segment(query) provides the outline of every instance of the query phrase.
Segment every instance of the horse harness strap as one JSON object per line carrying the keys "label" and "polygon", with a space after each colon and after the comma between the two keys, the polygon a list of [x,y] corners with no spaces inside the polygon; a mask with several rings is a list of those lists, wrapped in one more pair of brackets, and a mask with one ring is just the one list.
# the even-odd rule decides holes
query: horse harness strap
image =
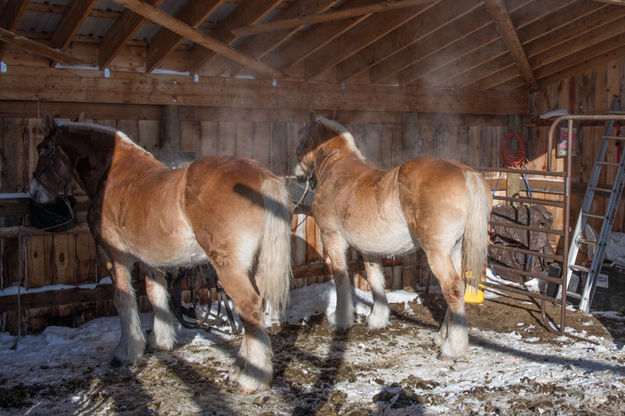
{"label": "horse harness strap", "polygon": [[[39,171],[34,175],[34,179],[38,181],[45,189],[54,195],[58,197],[64,197],[68,195],[68,185],[69,181],[64,177],[57,172],[53,165],[53,159],[55,155],[56,151],[56,146],[58,137],[60,133],[62,127],[58,127],[52,139],[52,143],[49,149],[46,150],[43,154],[39,155],[39,159],[47,159],[47,163],[43,169]],[[54,176],[63,182],[63,193],[60,193],[54,190],[47,184],[41,180],[41,176],[46,170],[50,170]]]}
{"label": "horse harness strap", "polygon": [[212,299],[209,291],[208,303],[202,316],[198,317],[196,310],[196,304],[192,283],[190,287],[192,307],[187,307],[182,304],[182,288],[181,284],[183,279],[188,277],[186,273],[180,273],[175,278],[170,280],[173,291],[173,295],[170,300],[172,304],[171,310],[183,327],[191,329],[197,329],[201,328],[209,331],[217,326],[225,323],[222,317],[221,309],[223,304],[227,320],[233,333],[236,334],[240,332],[236,324],[233,312],[229,304],[229,298],[213,274],[209,272],[204,274],[202,278],[208,282],[208,286],[216,289],[217,295],[217,313],[212,313]]}

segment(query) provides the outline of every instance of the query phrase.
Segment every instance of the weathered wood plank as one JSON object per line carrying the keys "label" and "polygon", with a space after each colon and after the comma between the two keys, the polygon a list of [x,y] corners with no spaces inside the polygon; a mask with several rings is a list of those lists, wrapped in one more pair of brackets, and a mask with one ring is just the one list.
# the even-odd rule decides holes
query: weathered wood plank
{"label": "weathered wood plank", "polygon": [[[31,68],[25,68],[2,75],[0,84],[5,100],[30,100],[74,102],[93,102],[94,98],[102,102],[117,103],[155,104],[168,105],[174,102],[178,105],[239,108],[320,109],[383,111],[412,111],[416,108],[421,112],[462,113],[471,114],[526,114],[529,108],[527,95],[492,91],[425,89],[418,89],[381,86],[349,85],[343,86],[281,80],[273,86],[271,82],[260,80],[211,78],[201,77],[198,83],[190,82],[188,78],[146,74],[118,73],[115,77],[103,78],[91,71],[45,70],[35,70]],[[203,91],[212,91],[208,95]]]}

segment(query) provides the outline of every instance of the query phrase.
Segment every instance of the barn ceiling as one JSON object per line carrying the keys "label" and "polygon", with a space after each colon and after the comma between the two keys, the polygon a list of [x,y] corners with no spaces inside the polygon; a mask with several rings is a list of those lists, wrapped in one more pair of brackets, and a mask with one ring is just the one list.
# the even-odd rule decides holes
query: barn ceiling
{"label": "barn ceiling", "polygon": [[625,57],[625,0],[396,0],[392,1],[350,0],[0,0],[0,60],[11,62],[11,57],[25,52],[55,69],[85,69],[144,74],[174,74],[232,79],[291,80],[339,85],[396,86],[414,88],[437,88],[461,91],[499,91],[527,93],[618,58]]}

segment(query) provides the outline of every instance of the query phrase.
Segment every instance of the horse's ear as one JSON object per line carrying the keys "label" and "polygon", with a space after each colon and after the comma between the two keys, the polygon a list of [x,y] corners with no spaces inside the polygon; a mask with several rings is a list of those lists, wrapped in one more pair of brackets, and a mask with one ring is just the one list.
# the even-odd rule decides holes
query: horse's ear
{"label": "horse's ear", "polygon": [[84,112],[81,112],[77,117],[72,120],[74,122],[84,122],[85,118],[84,116]]}

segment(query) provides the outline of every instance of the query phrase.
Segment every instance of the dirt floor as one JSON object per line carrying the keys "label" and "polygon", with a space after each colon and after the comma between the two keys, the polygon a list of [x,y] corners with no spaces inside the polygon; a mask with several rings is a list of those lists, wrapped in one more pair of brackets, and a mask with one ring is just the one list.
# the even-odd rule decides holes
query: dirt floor
{"label": "dirt floor", "polygon": [[[439,296],[431,295],[407,305],[392,303],[393,313],[390,327],[372,332],[361,323],[349,331],[338,333],[328,328],[326,317],[318,314],[304,325],[286,325],[272,332],[275,368],[274,384],[272,390],[247,396],[238,395],[236,386],[227,379],[231,363],[241,341],[238,336],[220,338],[218,334],[209,335],[211,346],[201,341],[195,332],[181,338],[182,346],[171,352],[150,352],[141,363],[130,367],[113,367],[107,359],[114,345],[93,352],[91,357],[57,361],[31,368],[24,377],[0,375],[0,414],[195,415],[346,415],[355,416],[378,415],[462,414],[471,415],[625,415],[625,351],[625,323],[619,317],[599,318],[568,310],[566,326],[583,341],[547,332],[542,325],[538,306],[529,300],[504,297],[488,300],[482,305],[467,305],[471,347],[467,357],[453,361],[438,359],[432,341],[444,313],[444,304]],[[547,312],[559,323],[559,310],[550,305]]]}

